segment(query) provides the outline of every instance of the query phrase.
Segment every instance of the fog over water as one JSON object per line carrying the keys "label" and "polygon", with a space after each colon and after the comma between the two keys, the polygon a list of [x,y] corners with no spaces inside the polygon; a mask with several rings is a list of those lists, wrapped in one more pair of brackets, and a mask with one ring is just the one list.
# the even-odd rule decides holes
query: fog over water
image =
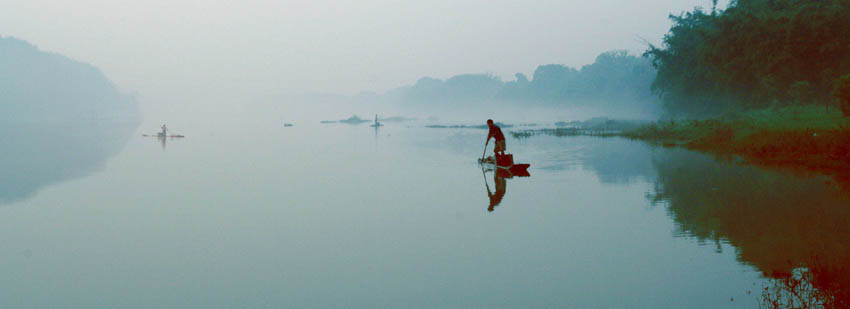
{"label": "fog over water", "polygon": [[[101,1],[0,0],[0,308],[279,308],[283,307],[590,308],[753,308],[773,302],[789,306],[806,301],[850,305],[850,186],[847,179],[789,167],[765,166],[726,153],[689,150],[672,142],[650,142],[614,136],[615,124],[631,129],[661,115],[662,102],[649,88],[659,71],[642,53],[670,30],[668,16],[702,6],[710,17],[712,1],[502,1],[300,1]],[[484,122],[490,117],[503,126],[507,151],[518,164],[503,169],[478,160],[495,151]],[[651,130],[686,123],[711,127],[718,122],[662,118]],[[826,132],[805,130],[805,136],[824,140]]]}
{"label": "fog over water", "polygon": [[529,75],[538,65],[556,63],[577,67],[591,63],[599,53],[614,49],[642,52],[648,42],[657,44],[669,28],[668,13],[678,14],[695,6],[710,7],[712,2],[703,0],[673,1],[544,1],[526,2],[504,1],[257,1],[110,1],[88,0],[61,2],[42,0],[1,0],[0,8],[0,34],[25,39],[45,50],[59,53],[97,66],[123,90],[137,93],[144,103],[142,109],[147,113],[168,112],[170,117],[189,117],[199,109],[228,111],[230,107],[261,96],[278,94],[333,93],[352,95],[364,91],[382,92],[414,82],[424,76],[443,78],[465,73],[492,73],[509,81],[518,71]]}

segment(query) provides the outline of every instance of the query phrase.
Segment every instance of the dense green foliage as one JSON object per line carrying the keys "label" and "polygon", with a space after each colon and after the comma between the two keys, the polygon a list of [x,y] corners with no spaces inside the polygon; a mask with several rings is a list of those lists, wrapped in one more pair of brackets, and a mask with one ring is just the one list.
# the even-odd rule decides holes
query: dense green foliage
{"label": "dense green foliage", "polygon": [[832,87],[839,76],[850,73],[850,1],[842,0],[737,0],[724,11],[705,12],[699,9],[671,18],[674,23],[661,47],[651,46],[645,55],[652,58],[658,74],[651,88],[662,99],[665,109],[670,112],[709,115],[737,109],[757,108],[780,104],[827,104],[831,102]]}
{"label": "dense green foliage", "polygon": [[596,108],[602,110],[625,110],[645,112],[658,109],[658,99],[650,92],[650,86],[655,76],[655,71],[649,59],[632,55],[625,51],[609,51],[598,56],[593,64],[586,65],[579,69],[557,64],[539,65],[530,79],[521,73],[517,73],[513,81],[504,82],[496,76],[488,74],[468,74],[455,76],[445,80],[423,77],[414,85],[393,90],[388,93],[396,101],[431,108],[467,106],[478,107],[486,107],[498,103],[519,106],[554,106]]}

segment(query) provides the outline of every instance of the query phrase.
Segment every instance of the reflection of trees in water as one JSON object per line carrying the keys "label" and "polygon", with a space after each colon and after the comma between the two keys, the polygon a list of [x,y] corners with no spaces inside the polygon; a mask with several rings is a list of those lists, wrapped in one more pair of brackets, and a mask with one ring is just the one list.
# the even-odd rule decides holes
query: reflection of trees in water
{"label": "reflection of trees in water", "polygon": [[594,171],[603,183],[630,183],[642,179],[652,179],[654,175],[654,171],[651,163],[653,151],[652,147],[643,142],[624,139],[620,138],[610,139],[604,139],[592,138],[596,141],[588,144],[582,152],[582,165]]}
{"label": "reflection of trees in water", "polygon": [[576,137],[564,138],[544,136],[535,136],[534,140],[539,141],[535,145],[540,155],[533,163],[542,169],[553,170],[566,170],[580,165],[585,170],[593,171],[602,183],[611,184],[621,184],[644,180],[649,182],[656,177],[652,162],[653,147],[643,142],[620,138]]}
{"label": "reflection of trees in water", "polygon": [[848,273],[846,266],[837,266],[844,268],[839,270],[822,268],[817,262],[806,268],[797,268],[789,274],[775,278],[763,289],[759,306],[769,308],[850,308],[850,286],[847,277],[835,277]]}
{"label": "reflection of trees in water", "polygon": [[61,125],[1,124],[3,134],[0,138],[0,148],[3,152],[0,157],[0,204],[15,202],[29,197],[45,186],[87,175],[101,167],[108,158],[119,152],[136,129],[136,124],[116,124],[112,125],[98,124],[75,125],[67,124]]}
{"label": "reflection of trees in water", "polygon": [[850,197],[826,176],[794,175],[726,162],[719,162],[706,155],[679,149],[670,149],[656,153],[653,159],[658,175],[653,201],[666,203],[669,214],[678,224],[682,232],[703,241],[727,241],[734,246],[739,260],[757,267],[767,277],[772,278],[775,285],[768,296],[779,301],[788,300],[780,293],[798,293],[809,284],[818,291],[805,294],[827,305],[847,304],[850,272],[847,266],[850,256]]}

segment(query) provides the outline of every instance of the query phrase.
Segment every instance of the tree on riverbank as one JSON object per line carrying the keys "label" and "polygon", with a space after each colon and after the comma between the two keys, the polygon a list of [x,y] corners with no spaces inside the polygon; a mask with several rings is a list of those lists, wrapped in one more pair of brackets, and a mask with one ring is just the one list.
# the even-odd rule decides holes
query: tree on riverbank
{"label": "tree on riverbank", "polygon": [[[677,16],[670,16],[673,24],[661,47],[651,46],[645,54],[652,58],[658,73],[652,87],[653,91],[661,97],[666,110],[675,113],[710,115],[738,109],[759,108],[780,104],[802,104],[806,102],[829,103],[833,85],[838,77],[850,71],[850,7],[850,0],[737,0],[724,11],[706,12],[700,9]],[[802,93],[809,98],[800,98]]]}

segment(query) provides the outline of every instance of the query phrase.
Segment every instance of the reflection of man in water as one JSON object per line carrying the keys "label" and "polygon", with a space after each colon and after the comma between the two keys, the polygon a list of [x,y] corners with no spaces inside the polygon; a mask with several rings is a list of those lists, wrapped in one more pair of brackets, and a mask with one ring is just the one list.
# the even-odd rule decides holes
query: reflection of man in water
{"label": "reflection of man in water", "polygon": [[166,149],[166,137],[164,136],[159,136],[157,137],[161,144],[163,151]]}
{"label": "reflection of man in water", "polygon": [[494,177],[495,193],[491,192],[488,184],[485,182],[486,187],[487,185],[488,196],[490,200],[490,204],[487,211],[491,212],[494,211],[494,208],[499,205],[506,192],[506,181],[504,177],[500,177],[496,171],[494,171]]}

